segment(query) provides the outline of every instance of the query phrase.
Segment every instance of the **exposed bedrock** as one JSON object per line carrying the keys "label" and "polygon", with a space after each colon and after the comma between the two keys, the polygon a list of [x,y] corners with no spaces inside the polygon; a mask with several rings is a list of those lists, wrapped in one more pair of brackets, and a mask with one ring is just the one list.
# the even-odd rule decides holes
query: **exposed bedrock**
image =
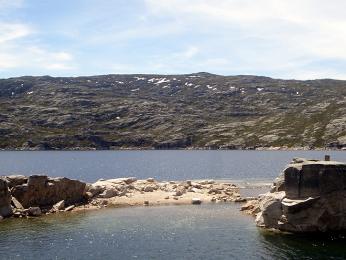
{"label": "exposed bedrock", "polygon": [[2,217],[6,217],[12,215],[11,200],[11,196],[10,191],[9,191],[7,182],[4,178],[0,178],[0,219],[2,219]]}
{"label": "exposed bedrock", "polygon": [[250,209],[254,211],[258,211],[256,218],[256,222],[258,226],[292,232],[318,232],[341,231],[346,230],[346,163],[331,161],[323,161],[300,159],[294,159],[283,172],[275,181],[271,191],[265,194],[260,196],[258,205],[254,206],[248,205],[245,210]]}
{"label": "exposed bedrock", "polygon": [[63,211],[69,211],[75,209],[84,209],[101,208],[106,206],[131,205],[155,205],[170,203],[177,203],[182,204],[186,203],[197,204],[204,202],[244,202],[247,198],[242,198],[239,193],[239,189],[236,185],[226,182],[218,182],[213,180],[183,181],[166,181],[160,182],[152,178],[144,180],[138,180],[134,177],[111,179],[107,180],[101,179],[92,184],[87,184],[83,182],[66,178],[51,178],[44,175],[32,175],[28,177],[21,175],[4,176],[0,180],[0,219],[11,216],[18,217],[25,217],[38,216]]}
{"label": "exposed bedrock", "polygon": [[46,176],[37,175],[33,175],[27,178],[27,182],[14,186],[11,191],[12,196],[16,198],[23,206],[25,208],[32,206],[49,206],[54,204],[60,201],[64,200],[66,204],[73,204],[82,201],[84,194],[86,184],[82,182],[77,180],[73,180],[66,178],[50,178]]}

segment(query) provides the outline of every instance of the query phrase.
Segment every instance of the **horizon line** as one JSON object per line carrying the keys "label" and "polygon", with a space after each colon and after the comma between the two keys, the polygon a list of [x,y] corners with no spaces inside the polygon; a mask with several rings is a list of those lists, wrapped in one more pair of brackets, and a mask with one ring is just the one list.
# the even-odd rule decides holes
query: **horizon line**
{"label": "horizon line", "polygon": [[57,78],[73,78],[94,77],[109,76],[113,75],[118,76],[143,76],[147,75],[166,76],[188,76],[202,74],[211,76],[224,77],[251,77],[266,78],[274,80],[295,81],[312,81],[325,80],[342,81],[346,81],[346,79],[328,78],[320,78],[306,79],[284,78],[270,77],[270,76],[250,74],[242,74],[226,75],[218,74],[207,72],[194,72],[192,73],[137,73],[114,73],[104,74],[82,75],[63,76],[41,75],[23,75],[10,77],[0,78],[0,80],[6,80],[11,79],[31,77],[36,78],[44,77]]}

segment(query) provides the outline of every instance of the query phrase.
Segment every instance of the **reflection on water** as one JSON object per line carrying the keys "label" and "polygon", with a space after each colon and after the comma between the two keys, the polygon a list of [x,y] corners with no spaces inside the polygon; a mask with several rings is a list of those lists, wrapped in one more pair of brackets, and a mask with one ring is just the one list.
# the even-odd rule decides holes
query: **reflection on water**
{"label": "reflection on water", "polygon": [[272,256],[276,256],[280,259],[346,259],[346,251],[345,244],[346,240],[344,234],[333,235],[327,234],[323,235],[309,234],[311,235],[288,234],[276,233],[260,230],[261,237],[260,239],[266,251],[270,252]]}
{"label": "reflection on water", "polygon": [[1,259],[129,259],[133,258],[146,259],[321,259],[328,257],[336,259],[346,256],[345,241],[344,237],[332,238],[312,237],[275,234],[263,231],[256,228],[252,217],[246,216],[239,212],[239,204],[224,204],[220,203],[196,206],[169,206],[108,209],[96,211],[53,215],[37,219],[7,220],[0,223],[0,245]]}

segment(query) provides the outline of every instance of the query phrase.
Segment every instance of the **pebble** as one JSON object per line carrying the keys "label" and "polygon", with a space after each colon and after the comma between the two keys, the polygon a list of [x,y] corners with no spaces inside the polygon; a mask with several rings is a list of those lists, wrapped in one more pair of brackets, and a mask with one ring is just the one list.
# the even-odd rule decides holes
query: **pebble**
{"label": "pebble", "polygon": [[197,198],[192,198],[192,204],[197,205],[201,204],[202,203],[201,199]]}
{"label": "pebble", "polygon": [[73,205],[72,205],[70,206],[66,208],[65,207],[65,211],[70,211],[76,207]]}

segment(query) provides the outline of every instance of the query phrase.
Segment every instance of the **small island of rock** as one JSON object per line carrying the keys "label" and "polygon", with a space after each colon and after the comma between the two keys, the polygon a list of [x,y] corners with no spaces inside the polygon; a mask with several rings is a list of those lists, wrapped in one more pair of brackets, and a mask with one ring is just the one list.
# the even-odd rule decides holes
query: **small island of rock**
{"label": "small island of rock", "polygon": [[105,180],[101,179],[91,185],[78,180],[73,180],[66,178],[52,178],[42,175],[32,175],[28,177],[20,175],[12,175],[0,178],[0,219],[7,217],[22,217],[39,216],[43,214],[49,214],[64,211],[92,209],[96,209],[109,206],[122,206],[176,204],[200,204],[203,202],[242,202],[246,200],[240,196],[238,187],[232,183],[222,182],[223,183],[212,180],[186,181],[167,181],[159,182],[152,178],[144,180],[138,180],[134,177],[113,179]]}
{"label": "small island of rock", "polygon": [[243,210],[256,215],[257,226],[291,232],[323,232],[346,231],[346,163],[331,161],[327,158],[325,161],[313,160],[308,160],[300,158],[295,158],[275,181],[271,191],[263,195],[259,195],[259,200],[250,201],[241,208]]}

